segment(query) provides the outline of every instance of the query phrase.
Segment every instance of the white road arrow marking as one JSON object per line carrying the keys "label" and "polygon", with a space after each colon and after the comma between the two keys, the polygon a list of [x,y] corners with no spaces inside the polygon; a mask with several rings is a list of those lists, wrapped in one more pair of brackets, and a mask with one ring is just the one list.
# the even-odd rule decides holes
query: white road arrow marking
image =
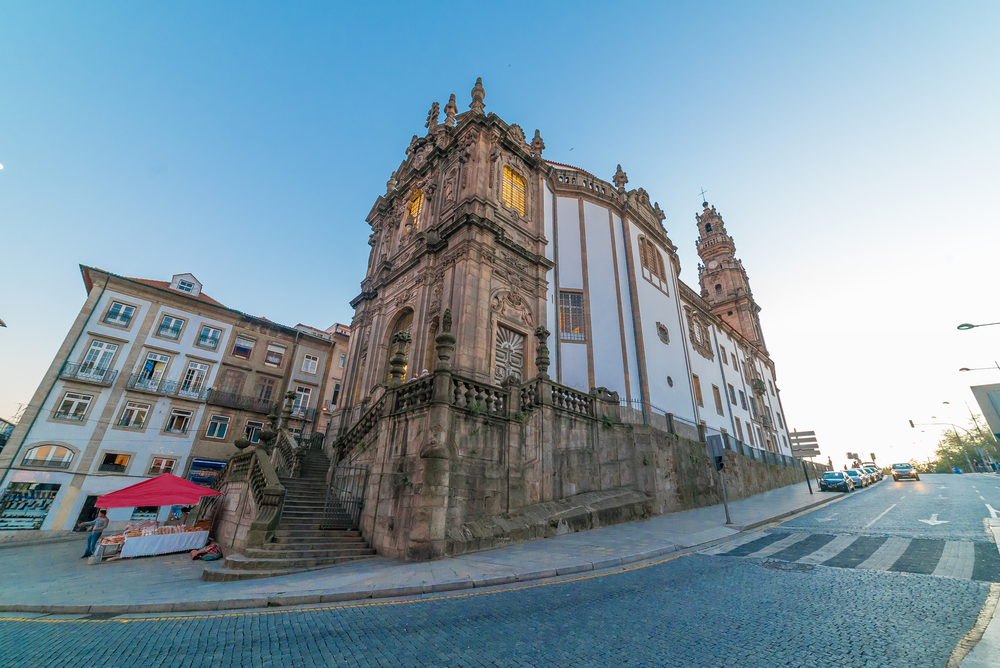
{"label": "white road arrow marking", "polygon": [[985,504],[991,515],[991,518],[995,518],[994,519],[998,517],[998,511],[995,509],[989,504]]}
{"label": "white road arrow marking", "polygon": [[985,501],[985,498],[982,496],[980,496],[980,499]]}
{"label": "white road arrow marking", "polygon": [[895,507],[898,504],[892,504],[889,508],[884,511],[870,522],[864,526],[864,530],[870,527]]}
{"label": "white road arrow marking", "polygon": [[930,519],[923,519],[917,520],[932,526],[950,522],[948,521],[937,520],[938,514],[932,514]]}
{"label": "white road arrow marking", "polygon": [[819,522],[825,522],[832,521],[836,515],[840,514],[838,513],[834,513],[824,518],[817,518],[818,523]]}

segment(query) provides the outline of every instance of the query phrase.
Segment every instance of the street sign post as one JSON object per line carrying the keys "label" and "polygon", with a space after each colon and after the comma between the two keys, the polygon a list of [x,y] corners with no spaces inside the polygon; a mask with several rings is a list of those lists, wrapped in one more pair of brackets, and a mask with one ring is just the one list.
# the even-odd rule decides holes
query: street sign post
{"label": "street sign post", "polygon": [[723,471],[725,459],[725,445],[722,435],[707,435],[706,440],[707,450],[720,476],[720,483],[725,511],[726,517],[726,524],[732,524],[729,511]]}
{"label": "street sign post", "polygon": [[821,455],[820,454],[818,442],[814,431],[804,431],[800,432],[795,429],[789,436],[793,456],[800,458],[804,474],[811,494],[813,493],[809,477],[808,471],[805,466],[804,458],[809,458]]}

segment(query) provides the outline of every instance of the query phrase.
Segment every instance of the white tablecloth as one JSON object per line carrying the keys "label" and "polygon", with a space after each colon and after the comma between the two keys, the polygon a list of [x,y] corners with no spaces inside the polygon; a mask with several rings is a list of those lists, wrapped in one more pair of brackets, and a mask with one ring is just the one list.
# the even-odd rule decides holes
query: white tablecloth
{"label": "white tablecloth", "polygon": [[126,538],[120,554],[121,558],[156,555],[198,549],[204,547],[208,540],[209,531],[202,531]]}

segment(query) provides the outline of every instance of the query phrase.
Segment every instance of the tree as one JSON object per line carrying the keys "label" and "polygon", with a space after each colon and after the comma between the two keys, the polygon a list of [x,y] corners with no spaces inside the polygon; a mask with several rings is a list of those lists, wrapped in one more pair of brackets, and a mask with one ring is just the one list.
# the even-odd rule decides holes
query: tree
{"label": "tree", "polygon": [[969,462],[978,462],[985,467],[984,457],[978,452],[977,448],[996,458],[997,454],[995,442],[980,431],[976,423],[970,419],[968,431],[949,429],[938,442],[934,457],[921,464],[911,461],[916,467],[919,472],[947,472],[956,467],[969,472]]}

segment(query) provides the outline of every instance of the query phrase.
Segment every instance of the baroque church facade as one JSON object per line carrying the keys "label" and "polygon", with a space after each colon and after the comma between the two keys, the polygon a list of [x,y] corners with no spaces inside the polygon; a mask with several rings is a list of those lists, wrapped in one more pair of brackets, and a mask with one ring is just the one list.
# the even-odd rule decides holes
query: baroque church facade
{"label": "baroque church facade", "polygon": [[[664,214],[643,188],[627,189],[628,179],[620,165],[609,183],[580,168],[543,159],[544,143],[538,130],[529,139],[521,128],[485,111],[485,90],[478,79],[468,111],[459,114],[454,94],[446,105],[442,123],[438,102],[431,107],[424,136],[414,136],[403,159],[369,213],[371,253],[360,293],[351,303],[355,310],[347,369],[338,412],[340,434],[351,428],[390,382],[390,360],[401,345],[407,381],[435,370],[435,336],[448,328],[457,340],[450,365],[455,373],[496,387],[516,385],[541,375],[585,393],[597,387],[617,394],[622,406],[719,431],[759,449],[790,455],[785,418],[749,280],[720,214],[706,202],[697,217],[700,285],[695,289],[680,281],[680,259],[663,225]],[[540,369],[536,352],[547,344],[551,363]],[[446,309],[452,321],[443,325]]]}

